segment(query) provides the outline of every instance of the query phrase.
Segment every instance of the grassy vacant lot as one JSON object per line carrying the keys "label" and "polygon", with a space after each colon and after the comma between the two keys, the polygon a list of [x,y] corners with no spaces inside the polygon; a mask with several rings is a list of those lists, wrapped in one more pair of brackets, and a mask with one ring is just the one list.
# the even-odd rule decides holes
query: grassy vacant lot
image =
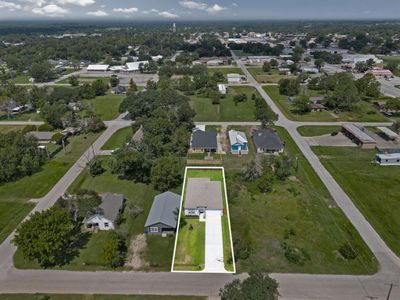
{"label": "grassy vacant lot", "polygon": [[317,136],[333,133],[331,132],[338,132],[341,130],[341,126],[300,126],[302,127],[298,127],[297,129],[300,134],[300,135],[308,137]]}
{"label": "grassy vacant lot", "polygon": [[[125,208],[134,205],[138,206],[144,210],[140,215],[135,218],[131,217],[126,209],[122,216],[122,222],[117,229],[126,234],[129,240],[144,231],[144,225],[151,207],[154,197],[158,192],[153,189],[151,185],[137,183],[127,180],[122,180],[108,170],[109,157],[103,157],[103,167],[107,168],[104,173],[94,178],[90,176],[87,170],[81,173],[74,183],[69,187],[69,192],[73,193],[80,189],[84,189],[93,190],[99,193],[111,192],[112,193],[122,193],[126,199]],[[74,270],[105,270],[111,268],[104,264],[101,254],[101,246],[109,236],[107,232],[101,232],[89,236],[88,242],[80,251],[79,255],[72,260],[69,264],[57,269]],[[160,236],[154,236],[147,240],[147,247],[142,257],[148,264],[148,266],[143,266],[143,270],[156,270],[169,271],[171,266],[174,238],[163,238]],[[39,268],[36,264],[28,261],[22,258],[21,254],[18,251],[13,260],[18,268]]]}
{"label": "grassy vacant lot", "polygon": [[357,148],[325,147],[314,147],[313,149],[323,163],[346,192],[375,229],[393,251],[400,256],[400,242],[398,234],[400,230],[400,190],[399,186],[400,182],[400,176],[399,167],[393,166],[382,166],[372,163],[375,154],[375,150],[365,150]]}
{"label": "grassy vacant lot", "polygon": [[[219,105],[213,105],[211,99],[195,96],[190,96],[190,105],[196,112],[195,121],[255,121],[254,112],[255,109],[254,102],[251,98],[253,93],[258,94],[258,92],[252,87],[245,86],[241,87],[229,87],[228,92],[225,98],[221,99]],[[241,94],[244,93],[248,96],[247,100],[236,105],[233,101],[233,97],[237,94]]]}
{"label": "grassy vacant lot", "polygon": [[206,300],[208,297],[192,296],[171,296],[149,295],[102,295],[96,294],[92,295],[72,294],[0,294],[0,300],[41,300],[45,299],[52,300],[176,300]]}
{"label": "grassy vacant lot", "polygon": [[0,125],[0,134],[1,134],[17,131],[23,130],[25,126],[21,126],[7,125]]}
{"label": "grassy vacant lot", "polygon": [[118,95],[108,94],[103,96],[99,96],[93,99],[89,100],[85,100],[84,103],[85,107],[91,110],[102,118],[102,120],[106,121],[115,119],[119,114],[119,108],[120,104],[125,97],[124,95]]}
{"label": "grassy vacant lot", "polygon": [[0,232],[0,242],[2,242],[21,221],[34,205],[29,200],[43,197],[58,181],[73,164],[97,138],[99,134],[89,134],[74,137],[69,139],[70,143],[66,147],[66,152],[62,151],[57,154],[53,159],[44,164],[41,171],[36,173],[31,176],[25,177],[15,182],[0,184],[0,213],[1,217]]}
{"label": "grassy vacant lot", "polygon": [[[338,120],[327,111],[319,112],[300,113],[295,110],[288,102],[288,96],[280,95],[278,86],[263,86],[264,89],[275,103],[277,104],[286,117],[292,120],[297,121],[334,121]],[[376,110],[371,103],[365,101],[361,101],[358,106],[358,108],[351,112],[340,112],[338,116],[340,121],[345,121],[374,122],[387,121],[387,119]],[[318,96],[323,95],[324,92],[308,90],[304,90],[305,93],[310,96]]]}
{"label": "grassy vacant lot", "polygon": [[43,121],[43,120],[40,114],[35,113],[37,112],[25,113],[15,114],[8,117],[6,113],[0,112],[0,121]]}
{"label": "grassy vacant lot", "polygon": [[[186,220],[187,224],[183,227],[180,227],[178,236],[176,252],[174,264],[174,270],[181,270],[200,271],[204,269],[205,259],[205,222],[199,222],[198,218],[187,218]],[[189,230],[190,226],[192,226],[193,230]]]}
{"label": "grassy vacant lot", "polygon": [[297,76],[293,76],[281,75],[277,69],[273,69],[269,72],[264,72],[262,68],[260,67],[249,67],[248,70],[257,81],[257,82],[262,83],[278,83],[280,79],[289,78],[294,78]]}
{"label": "grassy vacant lot", "polygon": [[[88,82],[86,83],[90,83],[94,81],[99,79],[107,83],[108,83],[111,77],[103,77],[99,76],[97,77],[95,76],[91,77],[87,76],[89,77],[80,76],[78,79],[78,81],[82,84]],[[66,78],[62,80],[57,82],[57,83],[64,84],[69,84],[69,78]]]}
{"label": "grassy vacant lot", "polygon": [[106,142],[102,148],[102,150],[112,150],[118,148],[123,147],[126,142],[131,139],[133,135],[132,129],[131,127],[128,127],[120,129],[113,134],[110,139]]}
{"label": "grassy vacant lot", "polygon": [[[277,181],[273,186],[273,191],[266,194],[260,193],[255,183],[243,181],[241,173],[229,169],[230,162],[225,166],[227,171],[227,184],[233,237],[235,246],[236,265],[238,272],[255,270],[279,272],[322,273],[347,274],[363,274],[376,272],[378,267],[376,260],[354,228],[336,205],[321,181],[286,131],[281,128],[277,128],[280,136],[285,142],[286,151],[290,157],[298,157],[298,167],[290,178],[283,182]],[[343,258],[338,249],[348,242],[357,253],[357,258],[348,260]],[[302,258],[298,262],[292,259],[300,253]]]}

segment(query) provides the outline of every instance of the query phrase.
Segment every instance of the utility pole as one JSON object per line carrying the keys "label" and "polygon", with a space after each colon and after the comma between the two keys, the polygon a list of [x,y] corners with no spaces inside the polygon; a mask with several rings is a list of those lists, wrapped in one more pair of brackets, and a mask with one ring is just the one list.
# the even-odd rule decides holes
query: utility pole
{"label": "utility pole", "polygon": [[400,286],[392,283],[388,284],[390,283],[386,283],[385,285],[389,285],[390,286],[387,296],[386,300],[390,300],[391,293],[394,286],[397,286],[395,287]]}

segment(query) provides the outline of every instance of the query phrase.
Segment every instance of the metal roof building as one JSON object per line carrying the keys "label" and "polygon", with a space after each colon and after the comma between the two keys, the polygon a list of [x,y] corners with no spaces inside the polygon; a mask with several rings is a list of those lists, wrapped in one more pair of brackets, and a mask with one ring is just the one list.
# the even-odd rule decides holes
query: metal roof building
{"label": "metal roof building", "polygon": [[351,139],[358,145],[362,148],[369,148],[367,149],[375,148],[376,144],[376,141],[364,131],[359,127],[354,124],[344,124],[342,128],[343,133]]}

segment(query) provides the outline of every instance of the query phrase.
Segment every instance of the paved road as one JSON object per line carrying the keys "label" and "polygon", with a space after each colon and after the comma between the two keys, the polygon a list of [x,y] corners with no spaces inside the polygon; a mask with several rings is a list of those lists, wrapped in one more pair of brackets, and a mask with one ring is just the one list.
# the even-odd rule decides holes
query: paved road
{"label": "paved road", "polygon": [[[360,234],[380,263],[380,271],[372,276],[283,274],[272,274],[279,282],[282,299],[364,299],[368,296],[379,297],[376,299],[385,299],[388,291],[387,283],[400,284],[400,260],[387,246],[324,167],[305,141],[297,132],[298,123],[288,120],[250,74],[241,62],[237,60],[238,64],[249,78],[250,83],[257,88],[261,95],[279,117],[277,124],[286,128],[327,188],[336,202]],[[12,235],[0,246],[0,292],[14,293],[18,292],[35,293],[33,292],[76,293],[166,294],[176,295],[180,294],[217,296],[220,286],[239,276],[220,274],[195,274],[161,273],[109,272],[77,272],[46,270],[18,270],[13,267],[12,258],[15,249],[10,243]],[[93,145],[93,150],[89,149],[84,154],[45,197],[38,204],[33,210],[37,211],[50,207],[58,197],[64,193],[72,181],[79,175],[86,163],[93,156],[93,151],[97,153],[109,137],[118,129],[129,125],[128,121],[121,118],[107,123],[108,128]],[[400,288],[394,287],[391,299],[400,299]],[[314,121],[311,125],[319,125]],[[328,123],[332,125],[341,123]]]}
{"label": "paved road", "polygon": [[41,125],[45,123],[42,121],[0,121],[0,126],[3,125],[11,125],[18,126],[35,125]]}

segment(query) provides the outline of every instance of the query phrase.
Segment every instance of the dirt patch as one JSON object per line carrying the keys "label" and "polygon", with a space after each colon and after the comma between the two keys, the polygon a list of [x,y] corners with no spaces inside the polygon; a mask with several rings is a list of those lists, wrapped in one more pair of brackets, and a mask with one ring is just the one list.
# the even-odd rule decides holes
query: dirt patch
{"label": "dirt patch", "polygon": [[229,152],[230,148],[230,145],[228,140],[227,131],[227,126],[221,126],[221,129],[219,135],[219,139],[221,146],[221,154],[225,154]]}
{"label": "dirt patch", "polygon": [[132,267],[135,270],[139,269],[145,266],[146,264],[142,258],[142,254],[147,246],[146,240],[146,236],[143,234],[139,234],[133,239],[131,241],[129,248],[131,255],[129,260],[127,261],[126,266]]}

